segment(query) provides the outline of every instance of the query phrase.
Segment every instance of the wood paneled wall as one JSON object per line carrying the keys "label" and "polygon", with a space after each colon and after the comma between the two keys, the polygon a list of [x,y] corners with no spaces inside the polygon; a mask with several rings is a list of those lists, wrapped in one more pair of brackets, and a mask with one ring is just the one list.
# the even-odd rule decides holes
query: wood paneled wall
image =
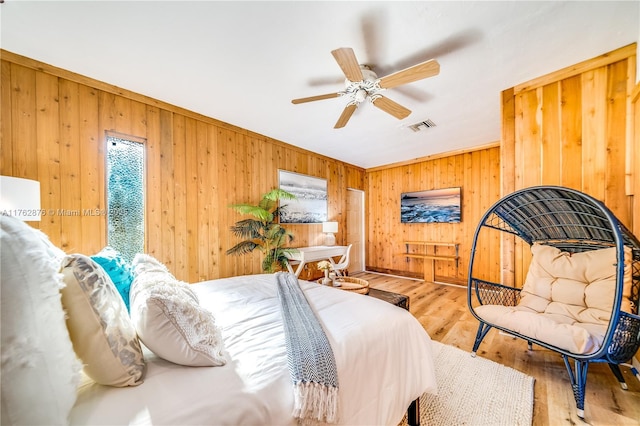
{"label": "wood paneled wall", "polygon": [[[403,241],[433,241],[458,243],[460,257],[457,268],[454,262],[435,261],[435,280],[444,282],[466,284],[469,256],[475,230],[482,214],[500,198],[500,151],[497,143],[495,147],[424,160],[413,163],[367,170],[366,184],[367,204],[367,241],[366,262],[368,270],[392,273],[407,276],[423,277],[423,259],[408,259],[400,254],[406,251]],[[401,224],[400,219],[400,193],[450,187],[462,187],[462,222],[455,224],[444,223],[438,224]],[[484,253],[483,272],[478,272],[489,277],[500,277],[500,242],[486,240],[479,249]],[[455,254],[453,249],[440,248],[437,253],[445,255]]]}
{"label": "wood paneled wall", "polygon": [[632,198],[632,221],[633,219],[632,232],[640,239],[640,82],[638,82],[633,91],[631,98],[633,115],[631,152],[632,162],[631,193],[635,194]]}
{"label": "wood paneled wall", "polygon": [[[89,209],[105,209],[105,132],[129,135],[146,140],[146,251],[165,263],[178,279],[190,282],[260,272],[260,255],[229,257],[224,252],[238,241],[228,228],[243,217],[227,207],[230,203],[257,202],[262,194],[278,185],[278,168],[328,179],[329,218],[340,222],[341,229],[345,229],[346,188],[364,189],[364,170],[177,107],[2,50],[1,73],[2,131],[0,174],[35,179],[41,182],[42,208],[52,212],[33,225],[47,234],[53,242],[67,252],[95,253],[106,245],[106,216],[64,215]],[[295,237],[295,247],[322,243],[321,225],[290,225]],[[342,243],[343,234],[338,233],[338,243]]]}
{"label": "wood paneled wall", "polygon": [[[366,267],[371,270],[421,277],[423,272],[422,260],[403,258],[405,240],[456,242],[460,244],[460,263],[436,262],[436,281],[465,283],[473,234],[480,216],[501,196],[523,187],[541,184],[558,184],[580,189],[604,201],[624,223],[638,234],[640,217],[640,172],[640,90],[634,83],[636,61],[634,44],[502,92],[502,135],[499,149],[496,143],[477,150],[366,170],[337,161],[246,130],[110,85],[2,50],[0,174],[36,179],[41,182],[43,208],[57,212],[105,208],[105,131],[145,139],[147,160],[146,251],[167,264],[180,280],[193,281],[260,272],[260,256],[229,257],[223,253],[237,241],[227,229],[241,217],[226,206],[234,202],[256,202],[261,194],[276,186],[278,168],[328,179],[330,218],[346,226],[346,188],[365,189],[367,203],[366,232]],[[400,194],[404,192],[462,186],[463,207],[461,224],[400,224]],[[106,216],[71,216],[53,213],[36,224],[67,252],[95,253],[106,244]],[[484,254],[480,275],[492,281],[521,279],[529,263],[524,249],[506,241],[491,240],[479,248]],[[292,225],[296,246],[322,244],[321,225]],[[338,234],[338,243],[343,243],[344,233]]]}
{"label": "wood paneled wall", "polygon": [[[502,159],[503,193],[507,194],[518,189],[539,185],[561,185],[582,191],[605,203],[628,229],[640,229],[639,190],[638,183],[640,147],[638,135],[634,136],[632,95],[635,86],[636,64],[636,46],[633,44],[504,91],[502,95],[503,108]],[[522,283],[530,261],[528,246],[516,243],[504,245],[503,280],[510,283],[513,279],[517,285]],[[636,131],[640,125],[636,114]]]}

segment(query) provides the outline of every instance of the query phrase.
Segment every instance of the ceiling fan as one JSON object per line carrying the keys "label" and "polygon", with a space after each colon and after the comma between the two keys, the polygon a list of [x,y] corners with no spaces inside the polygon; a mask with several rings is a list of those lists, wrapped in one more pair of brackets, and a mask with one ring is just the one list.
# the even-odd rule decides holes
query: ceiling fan
{"label": "ceiling fan", "polygon": [[297,104],[345,96],[350,99],[333,128],[341,128],[345,126],[360,103],[367,99],[376,107],[399,119],[406,118],[412,111],[380,94],[385,90],[433,76],[439,74],[440,64],[435,60],[429,60],[380,78],[379,79],[375,73],[369,66],[359,64],[354,53],[351,48],[339,48],[331,52],[346,77],[344,90],[339,92],[291,100],[293,104]]}

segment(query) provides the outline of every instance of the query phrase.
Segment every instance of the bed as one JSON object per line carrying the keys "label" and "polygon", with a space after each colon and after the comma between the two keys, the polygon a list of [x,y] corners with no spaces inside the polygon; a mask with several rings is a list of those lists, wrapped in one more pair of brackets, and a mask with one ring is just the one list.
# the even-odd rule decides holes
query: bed
{"label": "bed", "polygon": [[[292,384],[288,369],[282,321],[273,273],[212,280],[190,285],[203,307],[213,313],[224,343],[225,366],[195,367],[178,365],[163,359],[142,345],[146,367],[143,382],[137,386],[115,387],[96,384],[84,375],[68,415],[69,423],[80,425],[162,425],[214,424],[218,425],[295,424],[299,421],[292,416],[293,400]],[[421,325],[408,311],[378,299],[300,280],[300,286],[322,325],[333,350],[339,379],[338,406],[338,424],[399,424],[412,401],[426,392],[437,393],[430,338]],[[10,374],[5,375],[3,354],[3,398]],[[19,262],[19,258],[6,257],[3,243],[3,262]],[[11,337],[8,329],[5,337],[5,323],[3,314],[3,339]],[[2,314],[10,307],[3,298]],[[3,297],[6,282],[3,269]],[[47,318],[48,328],[55,322]],[[52,401],[36,402],[44,406]],[[51,397],[49,392],[38,397]],[[30,272],[21,267],[20,273]]]}

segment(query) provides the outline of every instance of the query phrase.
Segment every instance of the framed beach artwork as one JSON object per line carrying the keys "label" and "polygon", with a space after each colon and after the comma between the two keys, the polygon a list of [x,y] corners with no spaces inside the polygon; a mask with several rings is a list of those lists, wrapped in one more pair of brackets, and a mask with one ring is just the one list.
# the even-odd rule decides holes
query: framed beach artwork
{"label": "framed beach artwork", "polygon": [[450,188],[401,193],[401,223],[456,223],[461,222],[461,188]]}
{"label": "framed beach artwork", "polygon": [[327,180],[302,174],[281,170],[279,170],[279,188],[295,195],[298,200],[281,200],[281,203],[287,206],[285,210],[280,216],[280,223],[289,223],[310,224],[321,223],[327,221]]}

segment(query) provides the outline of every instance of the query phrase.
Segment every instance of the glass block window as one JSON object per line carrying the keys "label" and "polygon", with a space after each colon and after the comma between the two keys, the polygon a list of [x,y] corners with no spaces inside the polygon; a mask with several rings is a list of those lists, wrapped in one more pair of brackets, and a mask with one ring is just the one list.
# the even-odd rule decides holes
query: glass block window
{"label": "glass block window", "polygon": [[107,241],[108,245],[120,252],[125,259],[131,261],[136,254],[144,252],[144,143],[107,136],[107,216],[108,220]]}

